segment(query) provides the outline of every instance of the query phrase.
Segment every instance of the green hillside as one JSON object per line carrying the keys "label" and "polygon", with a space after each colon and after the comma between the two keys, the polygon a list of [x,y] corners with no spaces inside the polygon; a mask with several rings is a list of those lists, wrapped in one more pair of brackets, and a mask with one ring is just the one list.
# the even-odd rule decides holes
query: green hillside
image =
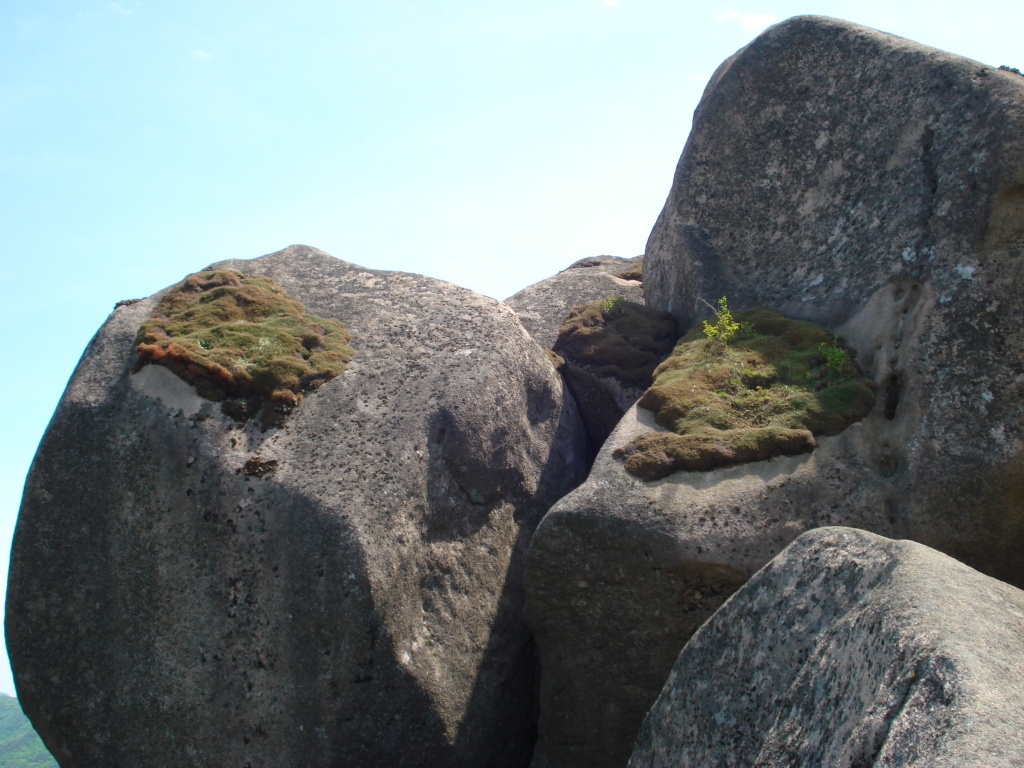
{"label": "green hillside", "polygon": [[23,713],[17,699],[0,693],[0,768],[58,768],[58,764],[48,752],[28,719]]}

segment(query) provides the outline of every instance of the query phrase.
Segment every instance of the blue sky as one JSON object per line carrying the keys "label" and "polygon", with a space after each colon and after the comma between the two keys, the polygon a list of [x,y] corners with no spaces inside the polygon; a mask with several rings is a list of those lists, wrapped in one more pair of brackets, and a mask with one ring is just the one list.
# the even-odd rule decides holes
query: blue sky
{"label": "blue sky", "polygon": [[[0,576],[6,585],[7,553],[26,472],[41,434],[85,345],[118,300],[149,294],[218,259],[255,257],[295,243],[306,243],[363,266],[419,272],[457,283],[500,299],[590,254],[639,255],[664,200],[701,91],[717,65],[769,24],[805,12],[845,18],[993,64],[1024,68],[1024,2],[977,3],[865,1],[684,3],[677,0],[432,0],[165,1],[5,0],[0,11],[0,343],[6,364],[0,425]],[[0,692],[15,693],[5,658],[0,658]]]}

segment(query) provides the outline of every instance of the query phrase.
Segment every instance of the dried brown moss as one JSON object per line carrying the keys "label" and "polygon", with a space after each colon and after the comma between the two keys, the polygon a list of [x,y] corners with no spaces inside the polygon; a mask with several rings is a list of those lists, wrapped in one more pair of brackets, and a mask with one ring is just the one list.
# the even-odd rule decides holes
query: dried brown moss
{"label": "dried brown moss", "polygon": [[246,275],[233,270],[208,270],[190,275],[167,292],[141,326],[137,337],[138,365],[153,363],[164,365],[197,388],[199,393],[213,400],[230,400],[229,412],[237,418],[247,417],[262,407],[265,412],[285,413],[301,401],[302,394],[339,375],[355,352],[348,346],[351,336],[340,321],[308,315],[302,304],[288,295],[272,278],[264,275]]}
{"label": "dried brown moss", "polygon": [[769,310],[758,308],[734,313],[741,327],[729,345],[707,338],[699,326],[680,340],[672,354],[654,371],[654,382],[638,403],[655,413],[658,423],[672,431],[642,435],[613,454],[625,460],[626,470],[646,480],[659,479],[679,470],[701,471],[779,456],[810,452],[815,446],[813,435],[835,435],[868,414],[875,404],[877,386],[860,373],[851,355],[832,334],[818,325],[792,320]]}
{"label": "dried brown moss", "polygon": [[640,304],[617,297],[611,297],[575,307],[563,323],[553,349],[560,356],[586,368],[596,376],[615,378],[626,387],[644,387],[649,386],[654,369],[671,351],[676,338],[675,322],[671,315],[650,309]]}
{"label": "dried brown moss", "polygon": [[619,273],[614,273],[614,276],[622,279],[642,282],[643,278],[643,259],[638,259],[638,260]]}

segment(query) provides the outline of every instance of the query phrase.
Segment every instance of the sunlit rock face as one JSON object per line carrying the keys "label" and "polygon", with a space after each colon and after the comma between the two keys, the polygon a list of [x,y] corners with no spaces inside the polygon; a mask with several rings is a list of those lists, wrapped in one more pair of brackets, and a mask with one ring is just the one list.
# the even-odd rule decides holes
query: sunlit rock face
{"label": "sunlit rock face", "polygon": [[648,308],[671,311],[685,330],[723,295],[734,310],[760,305],[822,325],[846,340],[863,370],[879,387],[874,410],[837,436],[819,438],[812,453],[705,472],[679,472],[650,483],[629,475],[612,453],[639,435],[660,428],[647,410],[631,408],[605,443],[587,482],[556,505],[538,529],[527,560],[527,618],[536,633],[542,666],[538,757],[553,766],[623,766],[638,729],[686,639],[741,583],[806,529],[844,524],[927,544],[1001,580],[1024,585],[1024,327],[1024,77],[856,25],[819,17],[798,17],[771,28],[720,66],[705,91],[663,212],[652,233],[645,256],[644,285]]}
{"label": "sunlit rock face", "polygon": [[645,262],[647,303],[690,322],[700,299],[728,295],[732,307],[763,305],[790,316],[820,323],[844,336],[881,389],[880,418],[855,456],[859,468],[840,479],[839,500],[866,484],[874,487],[896,533],[939,548],[999,578],[1024,584],[1024,415],[1019,406],[1024,390],[1024,295],[1019,278],[1024,267],[1024,76],[846,22],[820,17],[797,17],[770,29],[719,67],[702,99],[667,202],[649,240]]}
{"label": "sunlit rock face", "polygon": [[521,619],[523,558],[530,535],[549,506],[582,479],[586,460],[585,432],[550,361],[505,305],[452,285],[417,275],[364,269],[302,245],[253,260],[220,262],[216,267],[268,275],[316,316],[344,321],[356,355],[341,374],[311,392],[277,426],[265,430],[257,418],[241,423],[165,368],[148,364],[133,374],[137,330],[161,295],[116,309],[88,347],[44,436],[28,480],[11,563],[6,630],[20,701],[61,766],[444,766],[524,766],[533,748],[536,673],[532,640]]}

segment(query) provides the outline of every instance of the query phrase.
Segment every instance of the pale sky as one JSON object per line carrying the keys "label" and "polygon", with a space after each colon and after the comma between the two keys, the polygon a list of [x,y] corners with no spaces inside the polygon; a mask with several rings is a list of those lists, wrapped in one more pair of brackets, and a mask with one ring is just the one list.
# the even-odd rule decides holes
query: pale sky
{"label": "pale sky", "polygon": [[[702,89],[718,64],[772,23],[806,12],[844,18],[983,61],[1023,68],[1024,2],[849,1],[688,3],[677,0],[430,0],[291,0],[173,0],[4,0],[0,10],[0,344],[7,363],[0,420],[0,577],[6,585],[7,553],[26,472],[42,432],[85,345],[119,299],[147,296],[216,260],[257,256],[302,242],[367,267],[413,271],[451,281],[500,299],[590,254],[639,255],[664,201]],[[5,658],[0,658],[0,692],[15,693]]]}

